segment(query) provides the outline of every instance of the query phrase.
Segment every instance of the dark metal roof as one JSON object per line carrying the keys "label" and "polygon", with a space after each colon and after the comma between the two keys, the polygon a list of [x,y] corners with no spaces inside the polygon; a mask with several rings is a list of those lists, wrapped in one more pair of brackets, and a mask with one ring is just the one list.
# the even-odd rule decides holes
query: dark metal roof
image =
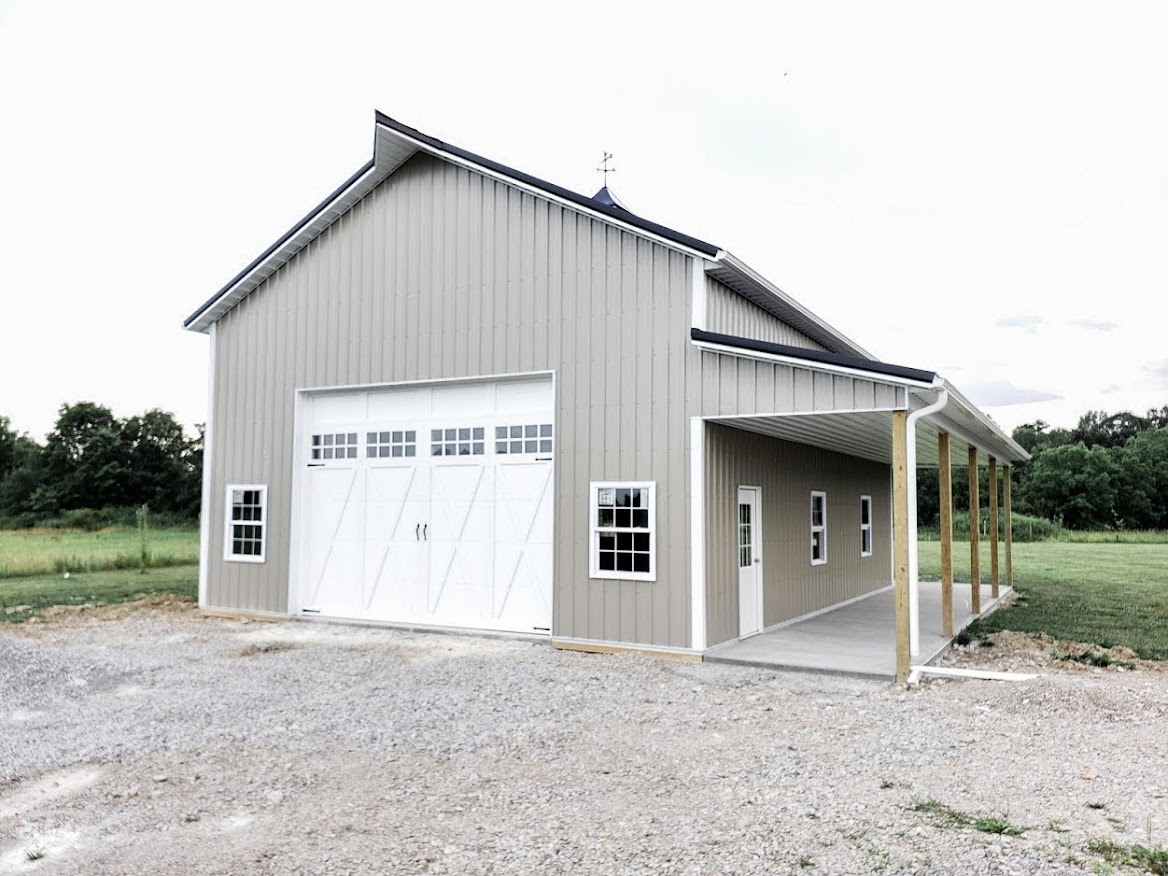
{"label": "dark metal roof", "polygon": [[815,350],[761,341],[691,328],[691,339],[696,341],[738,348],[744,350],[802,359],[807,361],[840,366],[898,378],[928,383],[933,383],[936,378],[936,373],[849,355]]}
{"label": "dark metal roof", "polygon": [[431,147],[459,157],[497,173],[555,196],[609,216],[614,219],[702,253],[708,256],[716,256],[720,250],[718,246],[695,238],[638,216],[620,207],[580,194],[444,142],[403,124],[378,111],[374,114],[377,123],[417,140]]}

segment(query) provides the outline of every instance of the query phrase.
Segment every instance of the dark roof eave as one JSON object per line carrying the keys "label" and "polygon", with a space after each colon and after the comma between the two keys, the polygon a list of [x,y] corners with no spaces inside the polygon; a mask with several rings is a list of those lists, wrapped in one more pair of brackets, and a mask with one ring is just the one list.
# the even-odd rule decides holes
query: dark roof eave
{"label": "dark roof eave", "polygon": [[756,340],[691,328],[691,340],[755,352],[800,359],[805,361],[855,369],[879,375],[931,384],[935,382],[937,376],[935,372],[912,368],[849,355],[815,350]]}
{"label": "dark roof eave", "polygon": [[448,153],[496,173],[609,217],[617,221],[637,228],[711,257],[716,256],[720,251],[719,247],[636,215],[624,209],[608,205],[576,192],[567,189],[440,140],[401,123],[379,111],[375,111],[376,123],[416,140],[436,150]]}
{"label": "dark roof eave", "polygon": [[232,288],[266,260],[314,219],[355,183],[375,166],[375,161],[371,159],[317,205],[291,228],[206,301],[183,322],[184,328],[188,328]]}

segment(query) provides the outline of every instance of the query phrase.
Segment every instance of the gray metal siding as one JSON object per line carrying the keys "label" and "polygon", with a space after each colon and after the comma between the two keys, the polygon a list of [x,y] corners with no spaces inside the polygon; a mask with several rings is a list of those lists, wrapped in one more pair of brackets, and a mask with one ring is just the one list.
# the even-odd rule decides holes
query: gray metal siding
{"label": "gray metal siding", "polygon": [[809,369],[693,348],[691,352],[691,413],[707,416],[805,412],[824,412],[881,409],[891,408],[903,402],[903,392],[899,395],[893,385],[861,378],[813,371]]}
{"label": "gray metal siding", "polygon": [[713,278],[706,276],[707,330],[745,338],[822,351],[827,351],[826,347]]}
{"label": "gray metal siding", "polygon": [[[764,625],[773,625],[864,594],[891,584],[889,466],[792,443],[708,422],[705,442],[707,639],[710,646],[738,637],[737,490],[740,485],[762,487]],[[827,492],[827,564],[810,565],[810,494],[814,489]],[[860,557],[859,496],[871,495],[873,506],[873,555]]]}
{"label": "gray metal siding", "polygon": [[[554,635],[675,647],[689,646],[690,615],[686,540],[688,456],[687,393],[690,260],[684,255],[464,169],[421,155],[412,159],[220,320],[217,333],[208,607],[287,613],[295,389],[555,370],[557,383]],[[656,480],[658,542],[656,583],[590,580],[588,485],[590,480]],[[247,564],[223,561],[224,485],[235,482],[269,484],[267,563]]]}

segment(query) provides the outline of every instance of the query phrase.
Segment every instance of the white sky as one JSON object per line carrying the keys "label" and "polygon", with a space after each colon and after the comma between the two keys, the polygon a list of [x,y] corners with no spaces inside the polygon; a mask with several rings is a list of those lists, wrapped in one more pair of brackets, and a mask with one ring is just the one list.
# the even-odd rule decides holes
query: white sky
{"label": "white sky", "polygon": [[601,183],[594,169],[604,148],[616,154],[612,189],[636,212],[729,249],[882,359],[940,371],[1007,428],[1038,418],[1070,427],[1086,409],[1136,410],[1168,404],[1168,67],[1166,3],[788,4],[659,4],[668,14],[635,4],[377,3],[65,3],[0,1],[0,413],[38,438],[50,429],[62,402],[97,400],[124,416],[158,405],[190,425],[205,418],[206,337],[181,331],[181,320],[371,156],[374,108],[450,142],[590,195]]}

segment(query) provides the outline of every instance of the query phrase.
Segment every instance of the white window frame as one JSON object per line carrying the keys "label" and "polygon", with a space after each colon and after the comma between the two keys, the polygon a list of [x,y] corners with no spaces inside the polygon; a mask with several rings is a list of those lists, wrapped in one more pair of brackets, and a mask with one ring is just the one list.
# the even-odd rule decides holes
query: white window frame
{"label": "white window frame", "polygon": [[[269,506],[267,498],[268,485],[264,484],[228,484],[225,491],[225,504],[224,559],[229,562],[262,563],[266,562],[266,545],[268,528]],[[258,491],[262,512],[260,521],[236,521],[232,520],[233,492],[238,490],[249,491]],[[233,553],[233,526],[236,522],[242,525],[258,525],[260,529],[260,553],[256,555],[238,555]]]}
{"label": "white window frame", "polygon": [[[811,491],[809,507],[809,557],[811,566],[823,565],[827,564],[828,550],[828,530],[827,495],[825,491]],[[822,499],[822,523],[818,525],[814,524],[814,518],[815,502],[817,498]],[[822,547],[822,555],[819,559],[815,557],[815,542],[814,537],[816,532],[820,532],[820,543]]]}
{"label": "white window frame", "polygon": [[[870,495],[860,495],[860,557],[872,557],[874,544],[873,533],[873,503]],[[864,523],[864,509],[867,505],[867,523]],[[868,549],[864,551],[865,535],[867,536]]]}
{"label": "white window frame", "polygon": [[[590,578],[599,579],[655,582],[657,569],[656,556],[656,482],[648,481],[590,481],[588,514],[590,529],[589,551],[590,561]],[[612,570],[600,570],[599,565],[599,537],[602,532],[646,532],[642,529],[603,527],[598,526],[599,490],[610,489],[644,489],[648,491],[648,498],[649,572],[639,572]]]}

